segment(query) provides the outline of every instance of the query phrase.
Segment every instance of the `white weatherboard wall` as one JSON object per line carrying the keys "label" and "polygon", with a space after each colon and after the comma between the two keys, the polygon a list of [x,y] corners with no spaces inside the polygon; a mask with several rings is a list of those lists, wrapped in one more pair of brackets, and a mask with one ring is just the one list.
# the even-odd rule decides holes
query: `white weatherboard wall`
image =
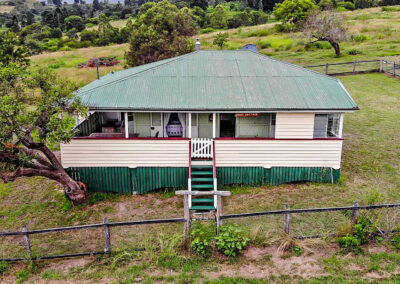
{"label": "white weatherboard wall", "polygon": [[73,167],[128,167],[132,168],[139,167],[187,167],[189,159],[189,140],[154,140],[140,139],[136,140],[112,139],[73,139],[69,144],[61,144],[61,161],[64,168]]}
{"label": "white weatherboard wall", "polygon": [[275,138],[306,138],[313,139],[314,121],[314,113],[276,113],[276,123]]}
{"label": "white weatherboard wall", "polygon": [[335,169],[340,169],[342,146],[342,140],[249,140],[222,140],[215,140],[216,158],[216,163],[217,167],[235,167],[256,166],[268,168],[273,167],[331,167]]}

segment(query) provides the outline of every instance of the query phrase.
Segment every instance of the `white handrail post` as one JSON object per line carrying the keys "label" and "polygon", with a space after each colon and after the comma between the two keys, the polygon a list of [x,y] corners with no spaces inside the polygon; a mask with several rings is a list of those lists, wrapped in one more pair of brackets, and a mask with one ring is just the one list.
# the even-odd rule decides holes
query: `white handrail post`
{"label": "white handrail post", "polygon": [[212,115],[213,119],[213,130],[212,128],[213,132],[213,138],[216,138],[216,114],[215,111]]}
{"label": "white handrail post", "polygon": [[188,138],[192,138],[192,113],[188,113]]}
{"label": "white handrail post", "polygon": [[128,122],[128,112],[125,112],[124,115],[125,133],[125,138],[129,138]]}

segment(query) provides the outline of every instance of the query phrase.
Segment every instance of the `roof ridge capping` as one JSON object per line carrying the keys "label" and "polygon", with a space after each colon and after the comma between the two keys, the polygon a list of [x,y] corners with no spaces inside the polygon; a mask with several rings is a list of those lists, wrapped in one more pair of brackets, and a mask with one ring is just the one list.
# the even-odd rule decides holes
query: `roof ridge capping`
{"label": "roof ridge capping", "polygon": [[[165,60],[166,62],[156,65],[150,67],[141,71],[131,74],[125,76],[114,81],[108,82],[83,91],[78,90],[77,93],[83,94],[84,93],[90,92],[98,88],[100,88],[108,85],[117,83],[124,80],[129,79],[129,78],[146,72],[154,69],[155,68],[166,65],[172,62],[178,61],[186,57],[195,53],[199,52],[201,51],[195,51],[186,54],[174,57],[161,60],[161,61]],[[117,73],[121,71],[125,71],[131,69],[142,66],[155,63],[158,61],[154,61],[156,62],[153,62],[142,65],[135,66],[127,69],[120,70],[118,71],[113,73],[113,74]],[[103,78],[108,75],[111,73],[107,73]]]}

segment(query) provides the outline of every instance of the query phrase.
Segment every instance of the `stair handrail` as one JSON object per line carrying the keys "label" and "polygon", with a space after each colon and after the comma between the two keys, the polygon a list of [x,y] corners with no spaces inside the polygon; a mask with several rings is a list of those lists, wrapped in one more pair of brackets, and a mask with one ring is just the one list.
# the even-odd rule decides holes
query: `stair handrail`
{"label": "stair handrail", "polygon": [[[215,146],[215,142],[214,138],[212,142],[212,146],[213,164],[213,188],[215,193],[217,190],[217,181],[216,164]],[[218,200],[217,195],[214,195],[214,206],[216,209],[218,202]]]}

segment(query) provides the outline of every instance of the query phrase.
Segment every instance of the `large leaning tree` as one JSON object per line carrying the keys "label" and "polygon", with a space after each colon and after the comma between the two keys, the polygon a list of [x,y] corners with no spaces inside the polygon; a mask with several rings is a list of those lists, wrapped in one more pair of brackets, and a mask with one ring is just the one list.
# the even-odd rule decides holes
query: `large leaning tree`
{"label": "large leaning tree", "polygon": [[130,36],[129,49],[125,55],[128,66],[136,66],[161,60],[174,57],[194,51],[194,41],[189,38],[197,33],[197,24],[193,21],[191,16],[182,9],[180,10],[174,5],[165,0],[157,3],[153,2],[149,2],[141,6],[138,17],[132,26],[132,31]]}
{"label": "large leaning tree", "polygon": [[319,41],[325,41],[329,42],[334,49],[336,56],[340,56],[341,52],[340,47],[340,42],[348,38],[347,30],[345,24],[344,18],[332,10],[322,11],[316,9],[309,12],[307,19],[304,24],[302,29],[305,36],[311,40],[310,44],[311,43]]}
{"label": "large leaning tree", "polygon": [[[0,60],[0,180],[6,183],[11,182],[20,177],[42,176],[56,181],[63,185],[66,194],[73,203],[80,203],[85,201],[87,194],[85,186],[73,180],[65,171],[55,153],[51,150],[54,145],[63,142],[68,142],[76,133],[72,130],[73,122],[72,114],[82,115],[86,114],[86,109],[74,94],[75,85],[67,80],[58,78],[47,70],[43,69],[36,72],[27,71],[27,61],[23,60],[23,53],[17,53],[9,47],[8,55],[12,54],[13,60]],[[4,44],[0,45],[0,49],[4,48]],[[11,37],[8,42],[13,42]],[[3,49],[1,52],[6,53]]]}

